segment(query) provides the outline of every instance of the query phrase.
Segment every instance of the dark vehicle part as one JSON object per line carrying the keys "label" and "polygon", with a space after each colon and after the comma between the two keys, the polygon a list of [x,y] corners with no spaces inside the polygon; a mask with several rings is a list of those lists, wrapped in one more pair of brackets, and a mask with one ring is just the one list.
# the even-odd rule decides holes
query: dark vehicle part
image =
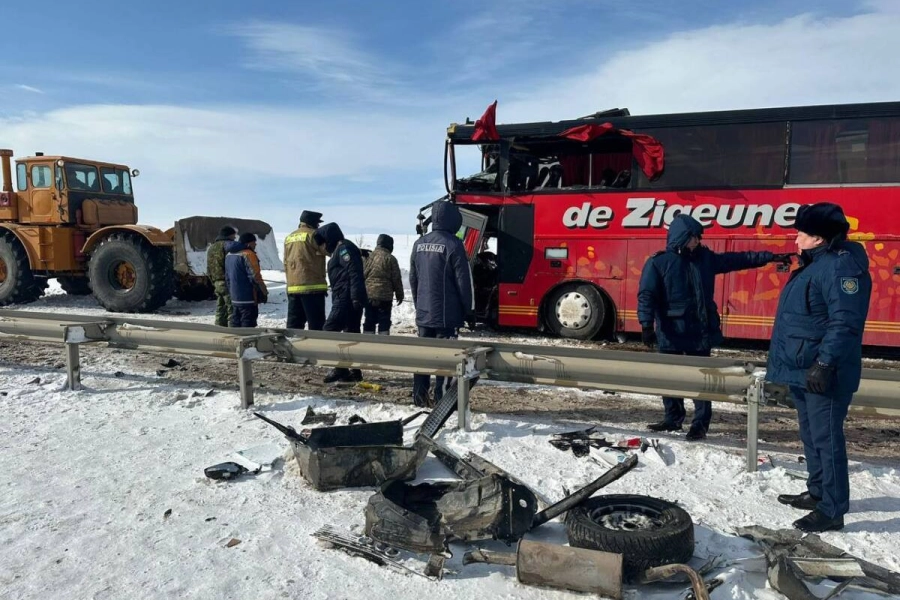
{"label": "dark vehicle part", "polygon": [[[576,507],[580,507],[595,492],[620,478],[634,467],[638,463],[638,457],[633,454],[625,461],[613,467],[591,483],[535,515],[533,527],[537,527]],[[691,528],[691,552],[693,552],[693,532]],[[604,550],[604,548],[597,548],[590,546],[578,546],[598,550]],[[604,496],[610,498],[615,496]],[[570,544],[572,538],[570,534]],[[608,550],[617,552],[617,550]]]}
{"label": "dark vehicle part", "polygon": [[559,450],[566,451],[570,449],[576,457],[588,456],[591,447],[597,448],[612,447],[612,443],[607,441],[599,432],[596,432],[596,425],[587,429],[561,433],[552,435],[549,443]]}
{"label": "dark vehicle part", "polygon": [[478,479],[453,482],[426,483],[413,485],[399,481],[392,481],[384,485],[381,490],[370,498],[366,508],[366,533],[375,539],[391,545],[419,552],[437,553],[444,552],[447,542],[497,539],[510,543],[519,539],[531,528],[537,505],[537,497],[526,487],[515,483],[500,475],[492,475]]}
{"label": "dark vehicle part", "polygon": [[[687,563],[693,555],[694,547],[693,523],[689,514],[675,504],[663,500],[641,495],[617,494],[591,498],[569,511],[566,520],[567,537],[571,546],[620,553],[624,558],[624,574],[626,581],[636,580],[649,568],[676,563],[680,564]],[[628,461],[637,458],[633,455]]]}
{"label": "dark vehicle part", "polygon": [[[457,408],[458,402],[458,386],[459,380],[457,377],[445,392],[439,403],[433,407],[431,412],[416,434],[423,435],[433,439],[437,433]],[[472,381],[470,385],[470,389],[475,386],[476,381]]]}
{"label": "dark vehicle part", "polygon": [[439,576],[428,574],[430,562],[418,571],[400,561],[404,558],[399,550],[377,542],[366,536],[356,535],[350,532],[342,531],[332,525],[325,525],[312,534],[313,536],[329,545],[341,550],[352,556],[358,556],[381,566],[390,566],[402,572],[433,579],[439,579]]}
{"label": "dark vehicle part", "polygon": [[99,303],[109,311],[122,312],[150,312],[164,305],[173,294],[174,280],[171,249],[167,247],[154,247],[135,235],[115,233],[102,240],[91,255],[88,269],[92,292]]}
{"label": "dark vehicle part", "polygon": [[204,474],[209,478],[216,480],[229,480],[234,479],[245,473],[255,474],[259,473],[259,469],[251,471],[242,465],[234,462],[224,462],[208,467],[204,469]]}
{"label": "dark vehicle part", "polygon": [[42,296],[47,286],[47,279],[35,276],[29,265],[29,261],[24,246],[11,234],[0,230],[0,306],[29,303],[37,300]]}
{"label": "dark vehicle part", "polygon": [[549,295],[544,312],[547,325],[554,334],[570,339],[589,340],[597,336],[605,324],[607,310],[605,301],[601,293],[595,286],[585,283],[571,283],[560,286]]}
{"label": "dark vehicle part", "polygon": [[258,413],[253,414],[280,430],[290,441],[302,475],[316,490],[322,491],[348,487],[374,487],[394,479],[404,480],[414,478],[418,467],[427,455],[427,447],[421,444],[413,447],[402,447],[403,429],[400,421],[392,421],[306,429],[298,434],[294,428],[277,423]]}
{"label": "dark vehicle part", "polygon": [[178,300],[190,302],[197,302],[215,299],[215,293],[214,286],[208,276],[202,275],[187,274],[176,271],[176,278],[173,295]]}
{"label": "dark vehicle part", "polygon": [[710,600],[709,592],[706,585],[700,575],[693,569],[687,565],[683,564],[670,564],[664,566],[654,567],[646,570],[644,574],[644,580],[648,582],[659,581],[669,578],[676,574],[681,573],[687,575],[691,583],[693,597],[697,600]]}
{"label": "dark vehicle part", "polygon": [[469,552],[464,555],[463,564],[470,564],[480,562],[491,564],[514,565],[518,581],[524,584],[598,594],[604,597],[617,600],[622,598],[622,555],[617,554],[551,544],[521,539],[515,553],[480,551]]}
{"label": "dark vehicle part", "polygon": [[321,423],[327,425],[334,425],[337,419],[337,413],[316,413],[312,407],[308,406],[301,422],[302,425]]}
{"label": "dark vehicle part", "polygon": [[61,288],[69,295],[90,295],[92,292],[88,278],[84,276],[62,276],[57,278]]}

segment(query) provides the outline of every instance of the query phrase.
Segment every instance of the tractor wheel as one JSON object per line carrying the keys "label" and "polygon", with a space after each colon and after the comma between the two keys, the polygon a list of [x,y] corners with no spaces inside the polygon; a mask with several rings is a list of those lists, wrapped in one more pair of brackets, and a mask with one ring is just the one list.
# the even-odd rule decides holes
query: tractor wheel
{"label": "tractor wheel", "polygon": [[584,283],[570,283],[560,287],[551,294],[545,308],[545,315],[547,324],[552,332],[562,337],[583,340],[593,339],[601,330],[604,324],[607,312],[605,301],[598,289],[592,285]]}
{"label": "tractor wheel", "polygon": [[71,295],[82,296],[91,294],[89,279],[84,276],[65,276],[57,278],[62,290]]}
{"label": "tractor wheel", "polygon": [[172,295],[174,284],[174,274],[171,248],[152,246],[139,237],[125,234],[111,234],[101,242],[91,255],[88,273],[93,295],[101,305],[109,311],[118,312],[152,312],[165,304]]}
{"label": "tractor wheel", "polygon": [[27,255],[20,242],[10,234],[0,233],[0,306],[29,303],[39,299],[43,294],[47,286],[47,279],[35,276],[30,267]]}

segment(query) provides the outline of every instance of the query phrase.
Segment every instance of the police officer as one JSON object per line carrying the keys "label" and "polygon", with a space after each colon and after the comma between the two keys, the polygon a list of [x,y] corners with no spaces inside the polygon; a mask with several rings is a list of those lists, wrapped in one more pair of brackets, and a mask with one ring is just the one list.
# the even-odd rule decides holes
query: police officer
{"label": "police officer", "polygon": [[233,309],[226,282],[225,269],[225,244],[235,240],[236,231],[231,225],[221,228],[215,241],[209,247],[207,251],[207,274],[213,285],[216,298],[215,324],[222,327],[228,327],[231,320]]}
{"label": "police officer", "polygon": [[[462,216],[457,206],[449,201],[437,201],[431,206],[432,231],[417,240],[412,249],[409,278],[413,300],[416,310],[416,321],[419,337],[444,339],[457,337],[457,330],[462,324],[474,321],[474,300],[472,276],[464,245],[456,235],[462,224]],[[430,406],[429,396],[430,376],[415,374],[413,385],[413,399],[416,406]],[[436,376],[434,403],[439,402],[452,380]]]}
{"label": "police officer", "polygon": [[869,305],[872,285],[866,252],[860,244],[846,240],[849,225],[840,207],[829,202],[800,207],[795,222],[796,244],[800,252],[800,268],[794,271],[781,293],[771,341],[766,380],[789,385],[795,401],[808,472],[807,492],[777,496],[780,503],[811,512],[793,523],[794,527],[806,532],[820,532],[843,529],[843,517],[849,510],[849,486],[848,463],[843,426],[853,394],[858,389],[861,376],[861,358],[862,336]]}
{"label": "police officer", "polygon": [[[332,304],[330,313],[324,325],[324,331],[339,331],[359,334],[363,310],[367,303],[367,299],[361,254],[357,246],[345,238],[337,223],[329,223],[319,228],[315,234],[317,242],[323,245],[327,254],[330,258],[327,265],[327,271],[332,293]],[[362,375],[359,369],[334,368],[324,379],[324,383],[362,381]]]}
{"label": "police officer", "polygon": [[376,333],[376,326],[380,335],[389,335],[391,323],[392,303],[395,297],[398,306],[404,299],[404,293],[401,273],[398,261],[392,254],[394,243],[393,238],[386,234],[382,234],[377,237],[376,247],[364,261],[364,270],[366,290],[369,302],[365,309],[364,333]]}
{"label": "police officer", "polygon": [[[736,252],[716,253],[700,244],[704,226],[690,215],[680,214],[673,219],[668,231],[666,250],[658,252],[648,259],[643,269],[638,291],[638,318],[642,328],[642,341],[649,347],[658,342],[659,353],[709,357],[712,348],[723,341],[714,293],[716,275],[762,266],[772,261],[789,261],[792,254],[774,254],[770,252]],[[680,431],[686,415],[683,398],[663,397],[665,415],[663,421],[647,426],[651,431]],[[695,400],[693,420],[686,439],[692,441],[705,438],[710,425],[712,413],[711,402]]]}
{"label": "police officer", "polygon": [[304,210],[301,214],[299,228],[285,238],[284,257],[288,299],[287,328],[302,329],[308,324],[310,330],[322,330],[325,322],[325,299],[327,294],[326,271],[326,254],[324,248],[315,241],[315,233],[322,220],[322,213]]}

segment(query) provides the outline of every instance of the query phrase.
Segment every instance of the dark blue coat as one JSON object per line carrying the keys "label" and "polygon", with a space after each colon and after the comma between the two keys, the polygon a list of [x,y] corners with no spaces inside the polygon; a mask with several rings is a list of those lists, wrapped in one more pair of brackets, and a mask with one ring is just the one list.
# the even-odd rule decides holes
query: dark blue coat
{"label": "dark blue coat", "polygon": [[257,304],[267,296],[267,291],[264,287],[259,270],[259,264],[254,251],[250,249],[243,243],[236,241],[226,241],[224,247],[226,254],[224,263],[226,284],[230,295],[232,304]]}
{"label": "dark blue coat", "polygon": [[868,311],[872,285],[868,268],[869,262],[864,248],[856,242],[841,241],[827,247],[823,246],[801,253],[801,268],[794,271],[781,293],[769,351],[766,380],[806,388],[806,372],[816,360],[836,367],[836,393],[852,393],[858,390],[861,373],[862,335]]}
{"label": "dark blue coat", "polygon": [[332,296],[332,305],[351,305],[354,301],[364,306],[368,303],[364,279],[362,258],[358,247],[350,241],[345,239],[341,230],[336,223],[328,223],[317,230],[315,236],[323,241],[326,251],[330,256],[327,266],[327,273]]}
{"label": "dark blue coat", "polygon": [[418,239],[411,252],[409,279],[416,312],[416,326],[450,329],[459,327],[464,324],[466,317],[474,312],[474,289],[471,272],[464,245],[456,235],[462,224],[462,216],[455,204],[445,201],[434,202],[432,210],[432,231]]}
{"label": "dark blue coat", "polygon": [[684,248],[692,236],[700,237],[703,232],[703,225],[689,215],[682,214],[675,217],[668,231],[666,250],[649,258],[643,269],[638,294],[638,319],[643,327],[656,326],[660,352],[704,352],[721,343],[723,339],[717,306],[714,300],[715,275],[763,266],[774,259],[771,252],[738,252],[716,253],[701,245],[692,252]]}

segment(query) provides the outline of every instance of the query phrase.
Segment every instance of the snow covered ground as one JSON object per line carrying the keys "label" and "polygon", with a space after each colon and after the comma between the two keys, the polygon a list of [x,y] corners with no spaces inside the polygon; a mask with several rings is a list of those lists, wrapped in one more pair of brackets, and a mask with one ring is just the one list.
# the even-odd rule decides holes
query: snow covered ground
{"label": "snow covered ground", "polygon": [[[370,489],[317,493],[302,480],[292,460],[277,462],[274,469],[225,484],[205,478],[203,468],[232,458],[234,452],[269,442],[288,448],[281,434],[239,408],[238,392],[219,390],[207,397],[208,388],[157,375],[153,369],[107,358],[101,362],[83,359],[83,391],[67,392],[63,371],[0,364],[0,580],[0,598],[42,599],[51,598],[372,598],[576,598],[580,595],[521,586],[511,567],[460,564],[464,547],[456,544],[443,582],[398,573],[320,546],[310,534],[326,523],[347,529],[361,527]],[[727,581],[712,593],[712,599],[773,599],[783,597],[767,587],[757,545],[732,535],[735,527],[756,524],[781,529],[803,514],[775,502],[777,493],[801,491],[803,483],[765,464],[757,474],[745,473],[742,453],[709,443],[689,444],[674,436],[662,439],[674,460],[668,467],[642,454],[637,468],[604,491],[610,493],[642,493],[678,502],[695,519],[695,564],[717,555],[727,563],[718,573]],[[553,500],[599,476],[605,468],[593,460],[558,451],[547,443],[550,434],[597,424],[610,440],[642,435],[637,424],[559,422],[475,414],[473,432],[457,432],[452,417],[440,437],[458,452],[473,451],[501,466]],[[895,571],[900,568],[900,471],[856,462],[851,463],[852,504],[845,531],[824,535],[827,541]],[[332,400],[260,389],[256,409],[279,422],[299,425],[306,407],[338,412],[340,424],[356,412],[371,422],[410,415],[412,406]],[[71,298],[52,285],[46,297],[22,309],[107,315],[91,298]],[[262,326],[283,326],[286,315],[283,272],[266,272],[272,294],[260,313]],[[212,323],[212,303],[171,302],[155,318]],[[683,599],[685,584],[659,584],[628,589],[626,598]],[[532,538],[565,544],[563,523],[553,522],[534,532]],[[414,319],[410,302],[394,310],[398,328],[410,330]],[[431,457],[420,472],[420,480],[451,476]],[[776,463],[797,465],[795,455],[776,456]],[[841,598],[877,598],[857,592],[845,592]],[[404,265],[403,243],[397,238],[397,254]],[[503,544],[490,543],[481,546],[501,551]],[[241,543],[225,547],[233,537]]]}

